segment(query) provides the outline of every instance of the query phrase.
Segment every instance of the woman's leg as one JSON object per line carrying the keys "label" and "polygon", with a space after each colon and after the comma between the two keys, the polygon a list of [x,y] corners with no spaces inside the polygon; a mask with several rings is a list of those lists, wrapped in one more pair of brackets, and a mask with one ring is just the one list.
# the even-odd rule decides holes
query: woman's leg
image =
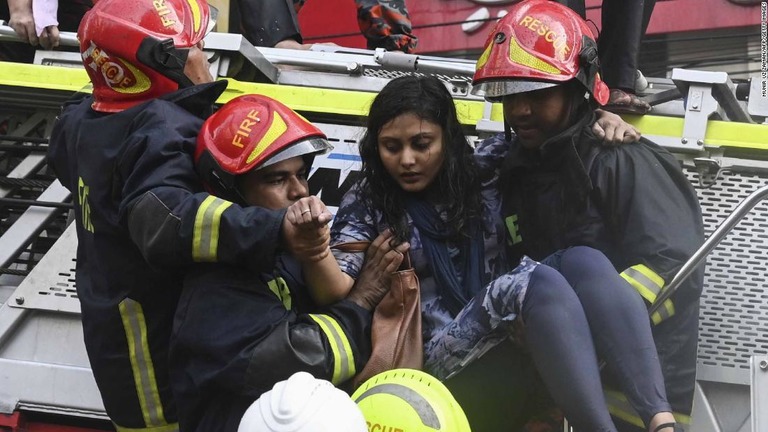
{"label": "woman's leg", "polygon": [[664,412],[670,412],[671,408],[667,401],[663,378],[655,345],[652,336],[649,319],[642,299],[635,291],[616,271],[608,259],[599,251],[586,247],[573,247],[562,253],[559,271],[572,286],[579,298],[587,317],[598,354],[605,360],[610,370],[618,379],[623,391],[646,425],[650,424],[654,415]]}
{"label": "woman's leg", "polygon": [[[425,370],[442,380],[448,378],[508,337],[514,320],[521,312],[526,325],[526,339],[537,369],[556,403],[576,430],[594,432],[615,431],[603,397],[597,361],[587,321],[578,298],[563,276],[553,269],[524,258],[517,268],[493,281],[476,295],[454,319],[425,343]],[[495,371],[503,375],[510,371]]]}
{"label": "woman's leg", "polygon": [[594,347],[587,320],[578,297],[560,273],[544,265],[540,265],[533,272],[522,308],[522,315],[525,326],[525,338],[537,368],[557,405],[561,408],[570,424],[578,431],[616,431],[604,401]]}
{"label": "woman's leg", "polygon": [[509,337],[509,330],[519,311],[519,304],[525,296],[532,274],[539,264],[525,257],[514,270],[499,277],[491,282],[476,294],[462,310],[447,325],[435,332],[430,340],[425,340],[424,349],[424,369],[437,378],[443,380],[449,378],[466,366]]}

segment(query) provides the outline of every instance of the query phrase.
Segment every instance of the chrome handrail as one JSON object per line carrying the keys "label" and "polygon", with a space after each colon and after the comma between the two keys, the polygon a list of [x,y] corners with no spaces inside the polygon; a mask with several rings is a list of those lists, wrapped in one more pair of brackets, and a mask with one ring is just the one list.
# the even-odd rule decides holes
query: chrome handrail
{"label": "chrome handrail", "polygon": [[743,218],[750,211],[761,201],[768,195],[768,184],[749,194],[715,230],[706,240],[702,245],[680,269],[669,284],[667,284],[657,297],[655,301],[649,309],[649,315],[654,314],[663,304],[678,289],[681,284],[696,268],[704,259]]}
{"label": "chrome handrail", "polygon": [[[0,40],[18,42],[22,42],[22,40],[8,24],[6,21],[0,20]],[[77,35],[73,32],[67,32],[63,31],[59,33],[59,44],[62,46],[78,46]]]}

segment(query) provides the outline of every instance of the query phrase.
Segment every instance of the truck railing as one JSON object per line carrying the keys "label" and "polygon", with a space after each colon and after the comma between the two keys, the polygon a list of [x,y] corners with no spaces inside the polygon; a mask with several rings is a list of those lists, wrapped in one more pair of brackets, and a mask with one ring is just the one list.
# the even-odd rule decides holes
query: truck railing
{"label": "truck railing", "polygon": [[681,268],[667,286],[665,286],[649,309],[649,315],[654,315],[664,303],[668,299],[672,296],[682,283],[725,237],[750,211],[768,195],[768,185],[756,190],[746,197],[717,228],[706,240],[702,245]]}

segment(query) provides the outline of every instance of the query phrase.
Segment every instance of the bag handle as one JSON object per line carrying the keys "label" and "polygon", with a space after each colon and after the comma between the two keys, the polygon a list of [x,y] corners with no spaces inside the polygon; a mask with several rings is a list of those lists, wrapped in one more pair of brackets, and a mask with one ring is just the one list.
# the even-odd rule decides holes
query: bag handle
{"label": "bag handle", "polygon": [[[360,240],[362,241],[352,241],[339,243],[330,247],[332,249],[338,250],[342,252],[349,253],[353,253],[366,252],[372,241]],[[409,250],[404,253],[403,260],[398,270],[406,270],[412,268]]]}
{"label": "bag handle", "polygon": [[331,246],[331,249],[335,249],[347,253],[365,252],[371,243],[370,241],[352,241],[340,243],[335,245]]}

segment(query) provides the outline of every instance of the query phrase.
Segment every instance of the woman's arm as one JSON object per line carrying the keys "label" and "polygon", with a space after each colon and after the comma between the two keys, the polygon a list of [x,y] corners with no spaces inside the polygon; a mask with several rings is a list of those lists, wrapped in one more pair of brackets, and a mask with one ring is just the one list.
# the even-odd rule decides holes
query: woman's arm
{"label": "woman's arm", "polygon": [[[314,300],[318,305],[328,305],[345,298],[352,287],[354,280],[349,276],[342,272],[335,258],[330,252],[329,248],[330,240],[330,230],[328,223],[331,219],[331,215],[324,203],[318,197],[310,196],[299,200],[289,207],[286,212],[286,219],[295,226],[300,236],[305,238],[308,244],[318,245],[324,244],[323,253],[318,255],[311,250],[305,251],[299,250],[294,252],[294,256],[301,265],[305,281]],[[314,248],[315,252],[319,248]]]}
{"label": "woman's arm", "polygon": [[329,253],[322,260],[314,262],[310,261],[305,262],[301,262],[305,281],[314,300],[319,305],[328,305],[345,298],[354,284],[354,280],[348,275],[341,270],[334,256]]}

